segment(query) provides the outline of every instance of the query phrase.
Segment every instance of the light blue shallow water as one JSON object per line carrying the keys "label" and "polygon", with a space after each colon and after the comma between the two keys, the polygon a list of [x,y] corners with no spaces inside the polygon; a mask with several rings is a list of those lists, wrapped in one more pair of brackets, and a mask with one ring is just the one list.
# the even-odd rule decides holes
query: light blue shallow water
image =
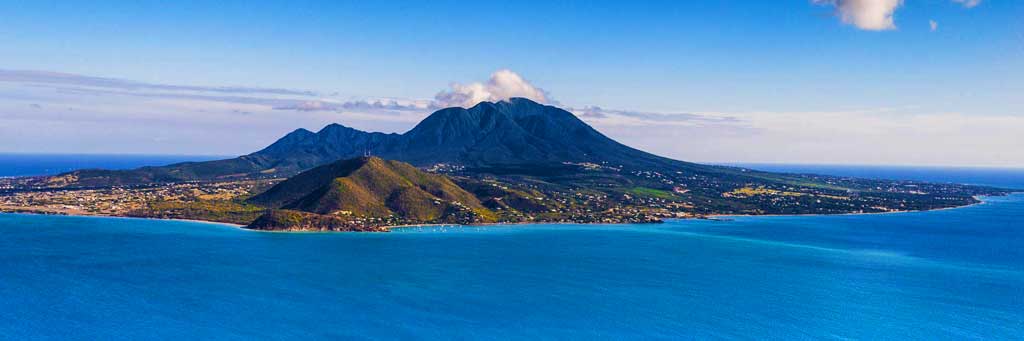
{"label": "light blue shallow water", "polygon": [[1008,339],[1024,337],[1024,195],[1020,194],[965,208],[919,213],[877,215],[737,218],[730,221],[675,221],[659,225],[584,226],[574,225],[414,228],[386,234],[262,233],[203,223],[112,218],[0,215],[0,333],[3,338],[88,338],[267,338],[330,337],[377,338],[595,338],[645,337],[814,338]]}

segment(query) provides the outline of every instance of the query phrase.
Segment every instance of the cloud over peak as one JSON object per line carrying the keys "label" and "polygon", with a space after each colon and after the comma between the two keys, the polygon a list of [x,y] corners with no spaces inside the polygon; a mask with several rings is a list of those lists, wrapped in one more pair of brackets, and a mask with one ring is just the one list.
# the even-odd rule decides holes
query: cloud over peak
{"label": "cloud over peak", "polygon": [[504,100],[514,97],[523,97],[541,103],[550,103],[550,97],[546,91],[533,85],[518,74],[510,70],[504,69],[493,72],[486,83],[475,82],[468,84],[452,83],[449,90],[439,92],[434,99],[436,105],[440,107],[449,107],[453,106],[470,107],[478,103],[486,101],[490,102]]}

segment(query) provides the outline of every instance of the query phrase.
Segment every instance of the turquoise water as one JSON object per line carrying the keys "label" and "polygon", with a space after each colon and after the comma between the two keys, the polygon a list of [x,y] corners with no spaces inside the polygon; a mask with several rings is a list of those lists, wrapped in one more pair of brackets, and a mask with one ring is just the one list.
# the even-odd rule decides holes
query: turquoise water
{"label": "turquoise water", "polygon": [[989,198],[985,204],[933,212],[874,215],[735,218],[728,221],[674,221],[659,225],[532,225],[489,227],[423,227],[385,234],[253,232],[220,225],[177,221],[0,214],[0,337],[11,339],[209,338],[228,339],[326,337],[353,338],[479,338],[524,339],[724,337],[728,338],[1017,339],[1024,333],[1024,194],[1008,197]]}
{"label": "turquoise water", "polygon": [[[736,217],[725,221],[685,220],[656,225],[541,225],[409,228],[386,234],[263,233],[206,223],[133,219],[0,214],[0,339],[166,339],[337,338],[526,339],[636,338],[935,339],[1021,339],[1024,332],[1024,194],[986,199],[986,203],[964,208],[927,212],[874,215],[777,217]],[[1024,189],[1024,172],[964,170],[855,169],[809,166],[788,171],[979,183]]]}

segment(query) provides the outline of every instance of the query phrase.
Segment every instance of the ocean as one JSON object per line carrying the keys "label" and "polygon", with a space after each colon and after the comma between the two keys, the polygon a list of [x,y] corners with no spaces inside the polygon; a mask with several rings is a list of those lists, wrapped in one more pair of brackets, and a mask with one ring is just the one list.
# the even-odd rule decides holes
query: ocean
{"label": "ocean", "polygon": [[151,155],[129,154],[28,154],[0,153],[0,177],[53,175],[80,169],[100,168],[109,169],[129,169],[147,166],[159,166],[188,161],[205,161],[229,158],[225,156],[195,155]]}
{"label": "ocean", "polygon": [[[736,217],[719,220],[677,220],[651,225],[567,225],[547,224],[470,227],[416,227],[388,233],[275,233],[249,231],[219,224],[138,219],[0,214],[0,339],[250,339],[254,338],[431,339],[631,339],[673,338],[806,339],[1020,339],[1024,334],[1024,193],[988,198],[981,204],[956,209],[875,215]],[[1018,174],[1015,186],[1024,185],[1024,174]],[[958,173],[957,179],[972,179],[969,174]]]}

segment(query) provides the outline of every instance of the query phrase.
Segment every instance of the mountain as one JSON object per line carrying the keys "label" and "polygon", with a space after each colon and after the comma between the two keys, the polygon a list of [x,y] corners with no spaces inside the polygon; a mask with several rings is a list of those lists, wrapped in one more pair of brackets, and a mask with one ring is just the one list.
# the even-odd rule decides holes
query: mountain
{"label": "mountain", "polygon": [[[475,223],[493,221],[495,215],[484,207],[475,196],[462,189],[445,176],[423,172],[409,164],[397,161],[390,161],[375,157],[360,157],[326,164],[298,174],[249,199],[249,203],[276,209],[252,223],[251,228],[268,229],[312,229],[325,230],[373,228],[380,225],[396,225],[408,223]],[[308,224],[307,228],[298,228],[296,224]],[[342,224],[333,227],[321,224]]]}
{"label": "mountain", "polygon": [[[435,198],[451,203],[454,194],[471,211],[487,207],[502,221],[634,222],[650,220],[652,209],[660,216],[723,214],[815,214],[920,210],[958,206],[978,202],[975,196],[1005,193],[1005,190],[975,186],[767,172],[741,168],[698,164],[664,158],[632,148],[608,138],[565,110],[520,98],[505,101],[480,103],[470,108],[446,108],[435,112],[404,134],[368,133],[336,124],[328,125],[316,133],[299,128],[262,150],[233,159],[185,163],[123,171],[83,170],[46,178],[31,187],[97,187],[191,181],[222,181],[243,179],[284,178],[308,171],[253,199],[252,203],[294,213],[267,216],[308,221],[295,211],[338,218],[331,212],[348,211],[374,219],[393,216],[414,221],[429,221],[446,215],[444,208],[420,205]],[[419,174],[415,166],[451,176],[447,183]],[[401,163],[361,157],[367,153]],[[480,200],[471,200],[460,189],[466,189]],[[397,184],[423,184],[421,190]],[[686,148],[685,141],[679,141],[679,148]],[[320,219],[331,225],[338,221]]]}
{"label": "mountain", "polygon": [[51,183],[74,186],[99,186],[203,180],[233,179],[251,177],[284,177],[333,161],[361,156],[368,153],[387,159],[400,160],[420,167],[443,163],[478,169],[503,168],[531,168],[536,165],[559,165],[566,162],[607,164],[630,169],[683,169],[706,170],[721,168],[684,162],[661,157],[631,148],[606,137],[567,111],[521,98],[513,98],[506,101],[480,103],[468,109],[456,107],[437,110],[405,134],[370,133],[336,124],[328,125],[316,133],[303,129],[295,130],[260,151],[233,159],[203,162],[192,162],[122,171],[98,170],[81,170],[51,178]]}

